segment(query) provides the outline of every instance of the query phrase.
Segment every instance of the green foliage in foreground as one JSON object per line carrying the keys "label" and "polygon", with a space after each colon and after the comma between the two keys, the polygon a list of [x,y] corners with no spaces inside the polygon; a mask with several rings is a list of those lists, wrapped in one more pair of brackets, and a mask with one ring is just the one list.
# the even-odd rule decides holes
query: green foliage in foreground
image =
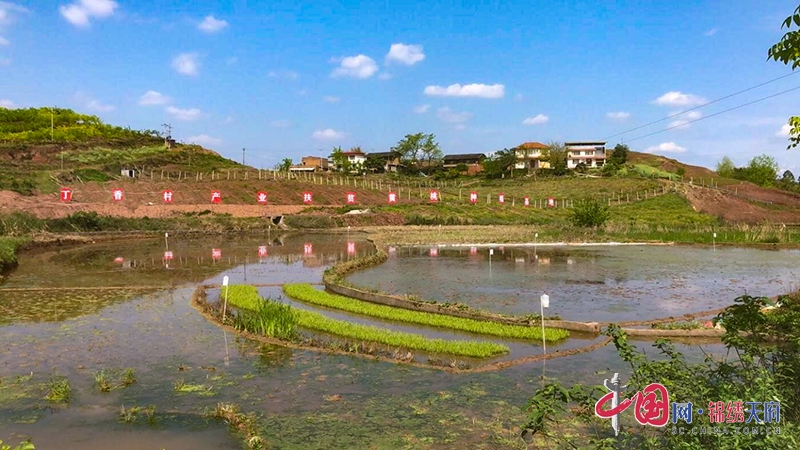
{"label": "green foliage in foreground", "polygon": [[[600,386],[576,385],[568,389],[557,382],[549,383],[537,391],[527,404],[528,420],[523,427],[526,433],[544,437],[548,446],[562,448],[638,448],[655,449],[668,448],[691,449],[797,448],[800,443],[800,376],[800,294],[779,297],[776,308],[767,313],[761,310],[770,303],[768,298],[743,296],[714,319],[714,323],[721,322],[726,326],[723,342],[728,351],[723,359],[707,356],[703,363],[690,364],[669,340],[661,339],[654,344],[660,354],[652,360],[628,342],[626,334],[617,326],[611,325],[606,333],[612,337],[619,356],[630,365],[631,377],[622,380],[627,386],[622,398],[628,398],[649,384],[657,382],[665,386],[669,394],[669,402],[689,402],[705,411],[709,402],[760,402],[759,417],[764,420],[763,402],[780,402],[779,423],[762,424],[727,424],[737,429],[742,425],[753,427],[780,427],[780,434],[750,433],[699,433],[702,428],[710,426],[708,414],[694,416],[691,424],[678,421],[684,432],[678,434],[671,421],[663,428],[642,426],[632,421],[633,411],[623,412],[620,436],[615,438],[609,420],[599,420],[594,413],[594,403],[608,391]],[[570,415],[584,427],[580,439],[557,428],[561,419]],[[743,404],[747,418],[749,406]]]}
{"label": "green foliage in foreground", "polygon": [[227,294],[229,302],[234,305],[241,305],[239,311],[234,320],[235,328],[253,333],[286,340],[290,340],[296,337],[296,331],[298,319],[292,307],[270,299],[261,299],[258,295],[257,290],[254,286],[246,285],[229,286]]}
{"label": "green foliage in foreground", "polygon": [[14,447],[12,447],[8,444],[4,444],[2,440],[0,440],[0,450],[35,450],[35,446],[31,442],[30,440],[25,441]]}
{"label": "green foliage in foreground", "polygon": [[[497,336],[507,338],[541,340],[541,329],[537,327],[504,324],[419,311],[415,311],[376,304],[321,291],[308,284],[284,284],[283,289],[284,293],[290,297],[309,303],[359,314],[384,319],[417,324]],[[569,332],[561,329],[545,328],[545,334],[547,342],[555,342],[569,337]]]}
{"label": "green foliage in foreground", "polygon": [[12,266],[16,263],[16,250],[26,241],[21,238],[4,237],[0,236],[0,271]]}
{"label": "green foliage in foreground", "polygon": [[72,396],[71,387],[68,378],[63,376],[54,376],[46,385],[47,392],[44,398],[54,403],[69,403]]}
{"label": "green foliage in foreground", "polygon": [[576,202],[570,212],[570,218],[574,226],[585,227],[599,227],[605,224],[610,215],[610,207],[599,200],[593,199],[586,199]]}
{"label": "green foliage in foreground", "polygon": [[[427,338],[421,335],[393,331],[377,327],[357,324],[325,317],[321,314],[309,311],[292,308],[297,318],[297,323],[300,327],[344,337],[365,341],[434,353],[439,353],[459,356],[486,357],[506,353],[510,350],[504,345],[488,342],[462,341],[453,341]],[[258,308],[259,303],[265,301],[259,296],[256,287],[235,285],[230,287],[237,294],[228,296],[228,303],[240,309],[251,310]]]}

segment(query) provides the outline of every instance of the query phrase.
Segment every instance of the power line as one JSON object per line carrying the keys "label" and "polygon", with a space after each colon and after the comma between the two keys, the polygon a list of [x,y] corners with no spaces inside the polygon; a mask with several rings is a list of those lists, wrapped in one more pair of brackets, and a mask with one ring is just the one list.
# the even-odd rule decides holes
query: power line
{"label": "power line", "polygon": [[703,117],[676,125],[654,132],[631,139],[628,140],[628,142],[640,139],[664,132],[690,124],[716,116],[728,112],[763,101],[790,92],[800,89],[800,85],[796,87],[749,102]]}
{"label": "power line", "polygon": [[678,116],[704,107],[738,95],[763,86],[798,73],[800,73],[800,71],[794,71],[782,76],[759,84],[725,96],[686,110],[674,114],[625,131],[606,137],[605,140],[607,140],[654,124],[665,121]]}

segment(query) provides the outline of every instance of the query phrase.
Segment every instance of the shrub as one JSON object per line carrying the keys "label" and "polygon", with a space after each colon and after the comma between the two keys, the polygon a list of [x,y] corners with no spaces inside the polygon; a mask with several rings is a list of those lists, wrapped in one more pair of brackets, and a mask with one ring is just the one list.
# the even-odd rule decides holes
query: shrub
{"label": "shrub", "polygon": [[575,203],[571,213],[570,219],[575,226],[584,227],[600,227],[607,221],[610,215],[610,210],[608,206],[600,201],[595,199],[584,199]]}

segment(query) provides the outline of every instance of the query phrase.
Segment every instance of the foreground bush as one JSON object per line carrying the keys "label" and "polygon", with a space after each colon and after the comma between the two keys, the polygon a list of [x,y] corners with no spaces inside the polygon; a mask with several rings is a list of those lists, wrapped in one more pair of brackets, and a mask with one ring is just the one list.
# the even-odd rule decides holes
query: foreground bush
{"label": "foreground bush", "polygon": [[593,199],[583,200],[575,202],[571,212],[570,219],[574,226],[585,227],[600,227],[609,219],[610,213],[610,208],[601,201]]}

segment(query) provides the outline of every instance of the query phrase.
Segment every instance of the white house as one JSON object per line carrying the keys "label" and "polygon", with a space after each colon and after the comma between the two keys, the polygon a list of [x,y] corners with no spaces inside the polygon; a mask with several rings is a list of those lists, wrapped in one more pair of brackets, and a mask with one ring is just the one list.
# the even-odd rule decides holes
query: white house
{"label": "white house", "polygon": [[566,142],[565,145],[567,152],[567,167],[574,170],[580,163],[584,163],[587,168],[598,168],[604,166],[606,159],[606,155],[605,142],[601,141],[584,141],[580,142]]}
{"label": "white house", "polygon": [[342,153],[348,160],[352,166],[360,164],[360,165],[364,165],[366,161],[366,154],[361,151],[347,151]]}

